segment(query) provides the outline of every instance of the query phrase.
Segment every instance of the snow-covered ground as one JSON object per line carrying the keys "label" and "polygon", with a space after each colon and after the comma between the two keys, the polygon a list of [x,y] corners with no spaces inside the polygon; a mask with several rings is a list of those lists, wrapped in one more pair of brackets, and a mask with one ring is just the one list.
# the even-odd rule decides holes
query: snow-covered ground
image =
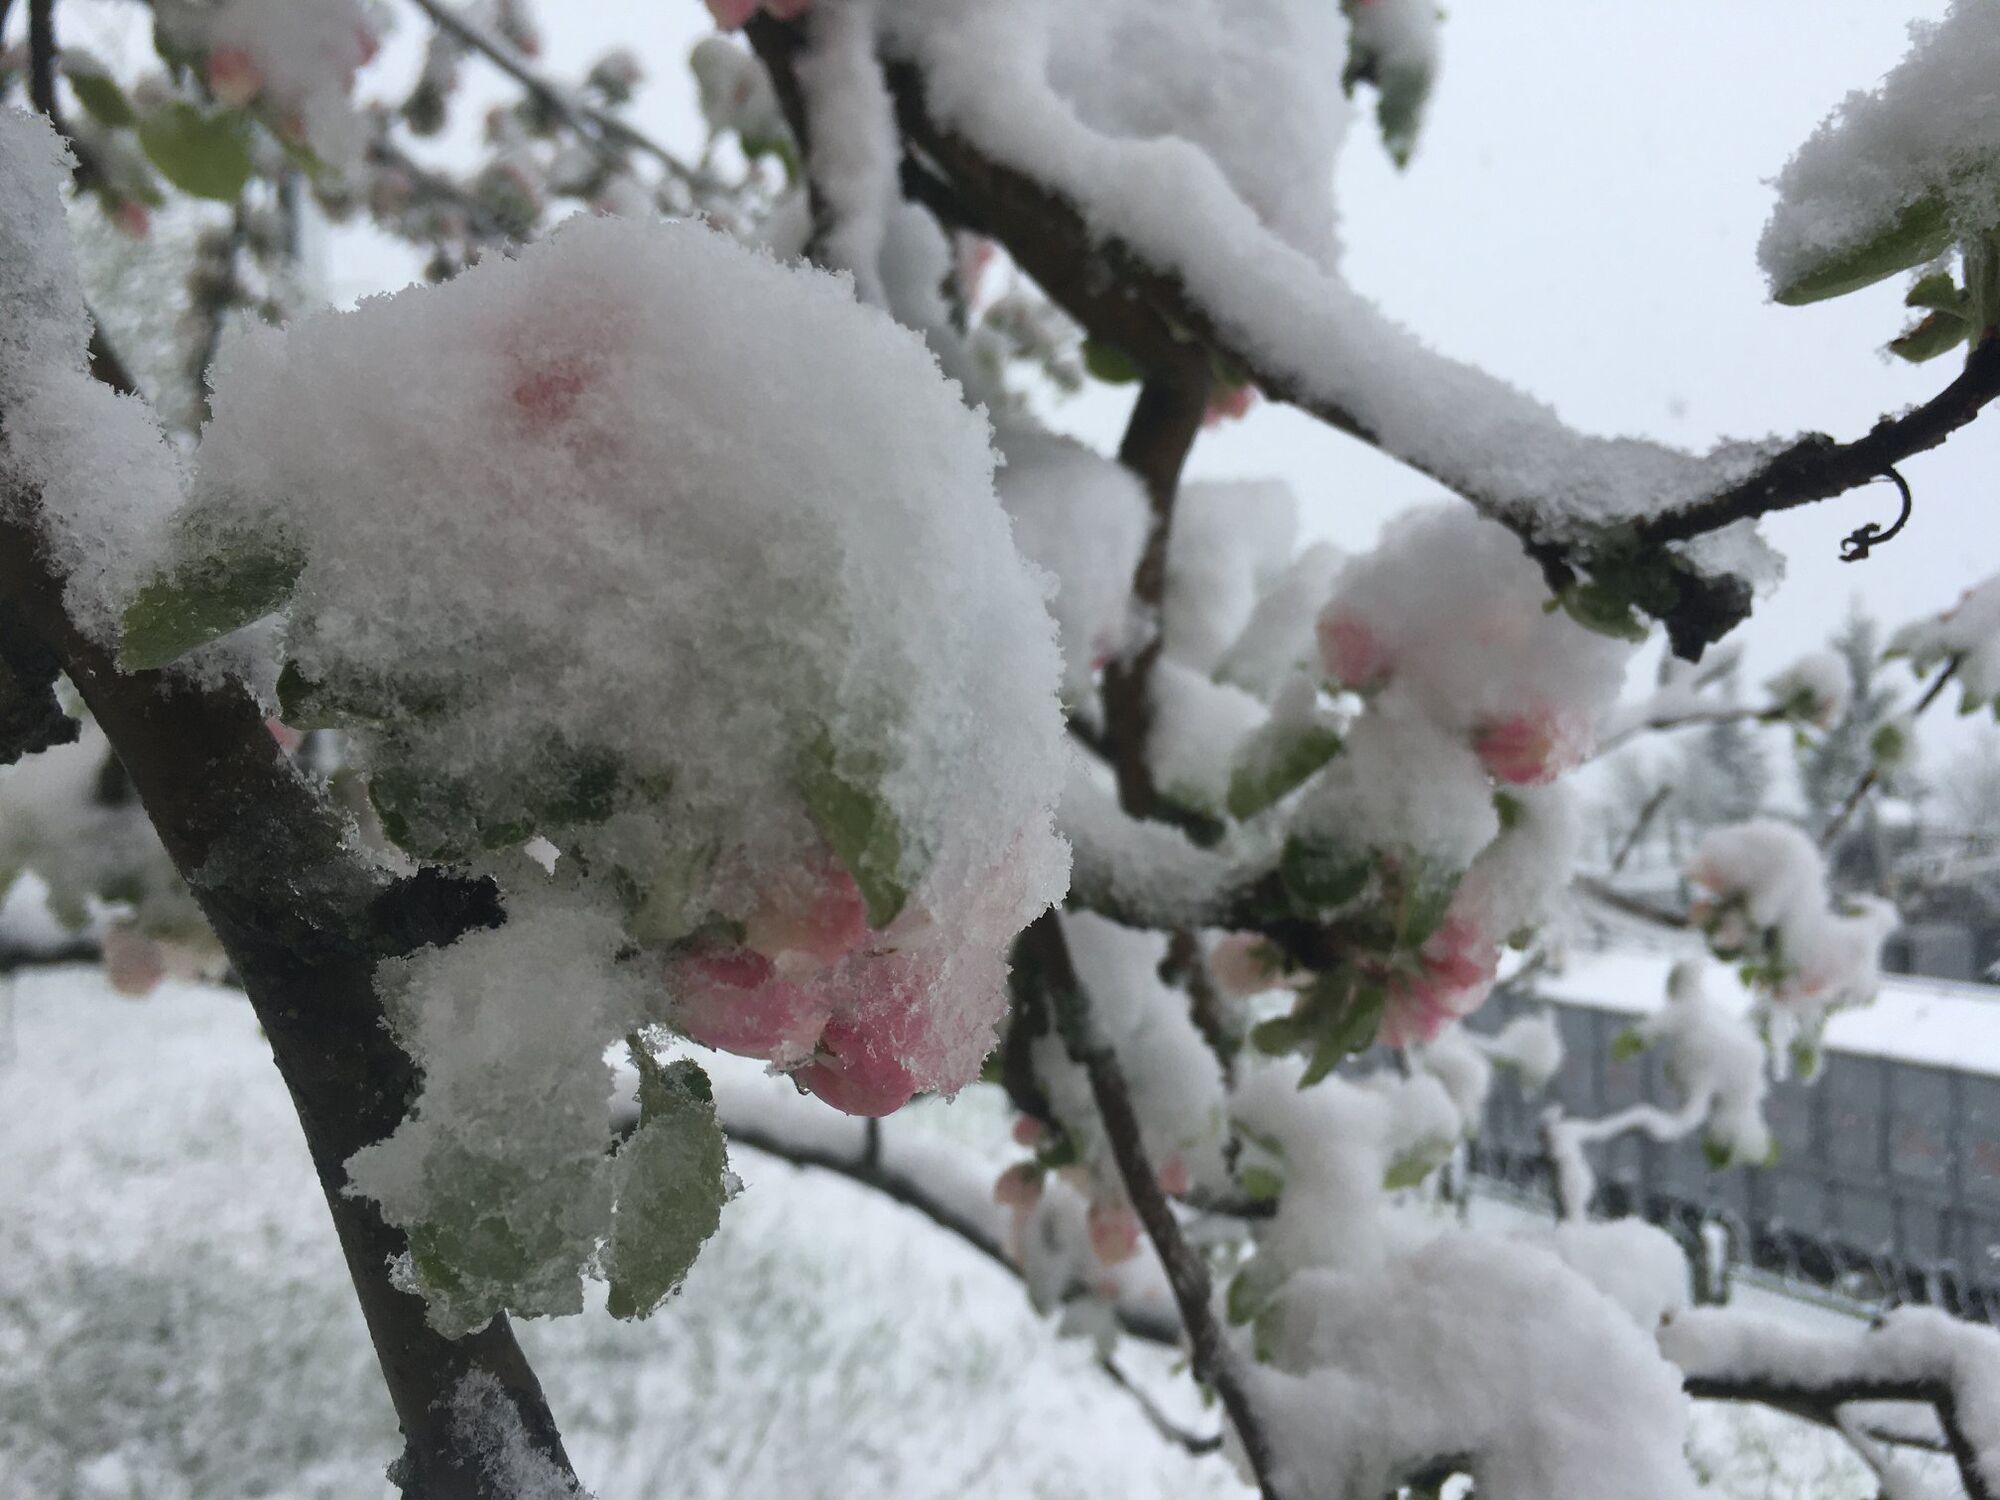
{"label": "snow-covered ground", "polygon": [[[138,1004],[114,998],[91,970],[26,974],[0,994],[0,1496],[63,1500],[384,1496],[395,1430],[284,1090],[240,995],[172,984]],[[580,1469],[601,1497],[778,1497],[1235,1497],[1247,1494],[1223,1459],[1191,1459],[1159,1437],[1078,1342],[1058,1340],[1004,1273],[918,1217],[859,1187],[739,1150],[735,1164],[747,1182],[678,1298],[648,1324],[616,1324],[600,1312],[522,1329]],[[1826,1436],[1760,1412],[1704,1408],[1692,1447],[1718,1498],[1856,1500],[1874,1493],[1857,1463]],[[908,1124],[964,1141],[1004,1141],[997,1100],[974,1088],[955,1106],[917,1105]],[[1214,1424],[1154,1351],[1126,1346],[1119,1353],[1191,1428]]]}

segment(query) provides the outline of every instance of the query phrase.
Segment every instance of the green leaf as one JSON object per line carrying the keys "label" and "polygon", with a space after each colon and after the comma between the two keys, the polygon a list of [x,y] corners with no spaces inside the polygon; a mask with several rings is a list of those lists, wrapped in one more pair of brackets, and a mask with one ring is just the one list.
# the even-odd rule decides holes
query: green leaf
{"label": "green leaf", "polygon": [[1252,1166],[1242,1169],[1238,1174],[1239,1182],[1245,1194],[1254,1202],[1275,1202],[1282,1194],[1285,1180],[1279,1173],[1266,1167]]}
{"label": "green leaf", "polygon": [[908,890],[902,883],[902,837],[898,820],[877,789],[877,777],[839,767],[832,740],[822,733],[802,755],[798,786],[810,816],[856,882],[866,905],[869,926],[879,930],[894,920],[907,900]]}
{"label": "green leaf", "polygon": [[1238,821],[1254,816],[1300,786],[1342,749],[1342,737],[1323,726],[1309,724],[1276,744],[1252,743],[1249,752],[1233,770],[1227,796],[1227,810]]}
{"label": "green leaf", "polygon": [[133,671],[163,667],[193,650],[273,613],[287,602],[305,565],[304,553],[276,538],[241,536],[221,542],[140,588],[123,615],[118,656],[122,670]]}
{"label": "green leaf", "polygon": [[1360,895],[1371,878],[1373,866],[1367,855],[1295,834],[1288,838],[1281,852],[1279,874],[1286,891],[1303,911],[1314,913],[1343,905]]}
{"label": "green leaf", "polygon": [[1225,1316],[1232,1326],[1242,1326],[1249,1323],[1255,1318],[1265,1299],[1258,1289],[1250,1272],[1247,1268],[1232,1278],[1228,1284],[1225,1295]]}
{"label": "green leaf", "polygon": [[1948,205],[1942,194],[1931,192],[1905,207],[1894,219],[1866,241],[1832,251],[1795,278],[1774,287],[1773,298],[1783,305],[1796,306],[1844,295],[1938,257],[1952,244],[1954,237]]}
{"label": "green leaf", "polygon": [[1579,625],[1596,633],[1633,642],[1644,642],[1649,632],[1644,622],[1635,612],[1631,603],[1612,588],[1594,581],[1585,581],[1564,589],[1558,601],[1566,614]]}
{"label": "green leaf", "polygon": [[1334,983],[1347,991],[1331,1022],[1321,1033],[1312,1057],[1297,1086],[1302,1089],[1312,1086],[1328,1076],[1341,1062],[1371,1045],[1377,1034],[1386,1004],[1386,993],[1379,985],[1354,985],[1348,979],[1329,976],[1319,981],[1319,985]]}
{"label": "green leaf", "polygon": [[643,1318],[658,1308],[679,1285],[704,1244],[718,1226],[727,1194],[727,1160],[707,1077],[693,1061],[681,1060],[662,1066],[636,1036],[627,1045],[639,1075],[640,1126],[614,1158],[617,1198],[605,1259],[609,1289],[608,1310],[617,1319]]}
{"label": "green leaf", "polygon": [[1970,323],[1958,314],[1947,312],[1933,312],[1887,345],[1889,351],[1908,362],[1921,363],[1953,350],[1966,341],[1973,331]]}
{"label": "green leaf", "polygon": [[1882,723],[1873,733],[1869,742],[1871,763],[1879,769],[1894,767],[1904,761],[1909,749],[1909,737],[1902,725],[1895,721]]}
{"label": "green leaf", "polygon": [[1417,1187],[1450,1156],[1452,1142],[1444,1141],[1425,1143],[1398,1157],[1387,1168],[1383,1181],[1384,1190],[1399,1191]]}
{"label": "green leaf", "polygon": [[1970,300],[1966,291],[1960,288],[1950,273],[1936,272],[1922,277],[1909,288],[1904,299],[1906,307],[1960,313],[1966,308]]}
{"label": "green leaf", "polygon": [[1619,1033],[1612,1042],[1609,1050],[1612,1061],[1621,1063],[1637,1057],[1646,1050],[1648,1043],[1643,1034],[1636,1028],[1627,1028]]}
{"label": "green leaf", "polygon": [[87,112],[100,123],[112,128],[125,128],[134,124],[137,117],[120,86],[110,75],[96,70],[82,71],[66,68],[71,89]]}
{"label": "green leaf", "polygon": [[1082,343],[1080,351],[1085,370],[1095,379],[1110,384],[1130,384],[1141,380],[1144,372],[1141,367],[1120,349],[1096,339],[1086,338]]}
{"label": "green leaf", "polygon": [[189,102],[171,101],[139,121],[138,136],[146,155],[169,181],[190,195],[231,203],[238,199],[253,170],[246,123],[240,112],[230,111],[209,114]]}
{"label": "green leaf", "polygon": [[1733,1158],[1733,1153],[1729,1144],[1714,1137],[1705,1137],[1702,1144],[1703,1153],[1709,1167],[1713,1170],[1720,1170],[1729,1166]]}
{"label": "green leaf", "polygon": [[1430,69],[1397,67],[1383,70],[1377,80],[1378,96],[1376,116],[1384,146],[1396,167],[1405,169],[1413,155],[1432,84]]}

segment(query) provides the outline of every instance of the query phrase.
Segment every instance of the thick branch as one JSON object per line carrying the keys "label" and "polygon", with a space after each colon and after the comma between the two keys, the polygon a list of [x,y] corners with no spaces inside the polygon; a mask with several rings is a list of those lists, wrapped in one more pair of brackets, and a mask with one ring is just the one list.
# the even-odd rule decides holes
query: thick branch
{"label": "thick branch", "polygon": [[1195,1373],[1215,1391],[1237,1435],[1265,1500],[1280,1500],[1273,1452],[1240,1374],[1236,1356],[1216,1316],[1211,1280],[1205,1262],[1189,1243],[1147,1157],[1129,1090],[1117,1057],[1092,1031],[1088,998],[1075,971],[1057,914],[1045,913],[1024,933],[1020,951],[1034,966],[1048,996],[1072,1059],[1085,1071],[1125,1191],[1144,1226],[1165,1271],[1186,1329]]}

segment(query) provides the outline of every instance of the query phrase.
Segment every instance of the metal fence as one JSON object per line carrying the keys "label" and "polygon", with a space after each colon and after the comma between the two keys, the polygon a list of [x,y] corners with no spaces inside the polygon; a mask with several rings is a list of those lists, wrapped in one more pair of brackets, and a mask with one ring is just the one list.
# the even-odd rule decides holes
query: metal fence
{"label": "metal fence", "polygon": [[[1642,1215],[1694,1247],[1709,1224],[1727,1234],[1731,1260],[1870,1304],[1929,1302],[1961,1315],[2000,1323],[2000,1077],[1829,1051],[1817,1082],[1774,1084],[1765,1111],[1779,1151],[1772,1166],[1711,1169],[1697,1139],[1661,1144],[1636,1133],[1588,1147],[1598,1180],[1595,1213]],[[1547,1198],[1551,1195],[1539,1134],[1541,1113],[1552,1101],[1575,1117],[1598,1117],[1641,1101],[1672,1105],[1674,1096],[1652,1051],[1622,1062],[1611,1058],[1611,1041],[1635,1019],[1626,1014],[1505,991],[1491,1001],[1501,1020],[1548,1005],[1572,1062],[1544,1094],[1525,1095],[1503,1071],[1469,1160],[1474,1173]]]}

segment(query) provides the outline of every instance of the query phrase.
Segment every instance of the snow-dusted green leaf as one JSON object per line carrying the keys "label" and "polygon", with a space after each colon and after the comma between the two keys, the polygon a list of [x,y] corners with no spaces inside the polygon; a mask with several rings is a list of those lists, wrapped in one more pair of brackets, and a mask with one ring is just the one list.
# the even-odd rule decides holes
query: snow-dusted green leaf
{"label": "snow-dusted green leaf", "polygon": [[608,1310],[619,1319],[643,1318],[658,1308],[678,1286],[718,1224],[728,1193],[726,1154],[706,1074],[690,1060],[659,1064],[641,1042],[633,1038],[628,1047],[639,1074],[640,1127],[618,1152],[614,1164],[617,1198],[605,1262],[609,1288]]}

